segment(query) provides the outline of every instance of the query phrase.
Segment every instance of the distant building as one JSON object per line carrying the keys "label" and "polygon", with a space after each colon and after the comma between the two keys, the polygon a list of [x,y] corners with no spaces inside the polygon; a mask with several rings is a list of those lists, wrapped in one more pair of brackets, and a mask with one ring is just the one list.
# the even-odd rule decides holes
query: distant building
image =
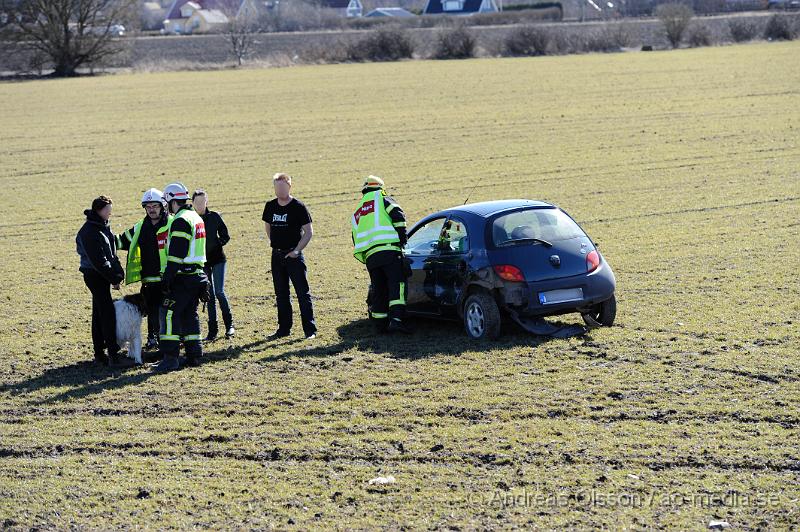
{"label": "distant building", "polygon": [[479,13],[485,13],[498,12],[499,8],[495,0],[428,0],[423,14],[467,15]]}
{"label": "distant building", "polygon": [[185,29],[184,33],[209,33],[223,28],[229,23],[229,19],[222,11],[215,9],[198,9],[193,11],[185,24]]}
{"label": "distant building", "polygon": [[361,17],[363,13],[363,6],[360,0],[322,0],[321,5],[323,8],[334,11],[341,16],[346,17]]}
{"label": "distant building", "polygon": [[402,8],[396,7],[384,7],[382,8],[377,8],[369,12],[365,17],[373,18],[376,17],[392,17],[405,18],[414,17],[415,15],[407,10]]}
{"label": "distant building", "polygon": [[207,33],[222,30],[232,19],[247,20],[255,20],[263,13],[266,7],[262,0],[173,0],[163,24],[164,33],[184,34]]}

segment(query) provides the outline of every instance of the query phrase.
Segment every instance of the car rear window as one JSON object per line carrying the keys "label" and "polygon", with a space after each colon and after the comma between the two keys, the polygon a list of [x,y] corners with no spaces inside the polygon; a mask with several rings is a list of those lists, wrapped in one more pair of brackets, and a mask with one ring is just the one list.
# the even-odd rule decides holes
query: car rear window
{"label": "car rear window", "polygon": [[562,211],[556,208],[535,208],[510,213],[496,218],[492,224],[492,238],[494,246],[498,246],[518,240],[523,240],[533,238],[541,239],[550,242],[566,240],[586,235],[577,224],[567,215]]}

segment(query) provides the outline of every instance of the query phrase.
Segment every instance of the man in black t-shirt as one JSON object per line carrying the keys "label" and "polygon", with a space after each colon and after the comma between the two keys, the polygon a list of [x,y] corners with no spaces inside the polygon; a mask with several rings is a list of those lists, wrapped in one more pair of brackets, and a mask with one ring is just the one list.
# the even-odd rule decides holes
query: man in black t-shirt
{"label": "man in black t-shirt", "polygon": [[279,173],[273,177],[276,198],[267,202],[261,219],[265,222],[265,231],[270,241],[272,250],[271,259],[271,268],[278,312],[278,329],[268,338],[272,340],[290,335],[292,324],[292,309],[290,301],[289,282],[293,284],[299,305],[304,333],[307,340],[314,340],[317,330],[314,318],[312,301],[307,278],[307,268],[302,251],[311,240],[313,233],[311,216],[304,203],[291,196],[291,175]]}

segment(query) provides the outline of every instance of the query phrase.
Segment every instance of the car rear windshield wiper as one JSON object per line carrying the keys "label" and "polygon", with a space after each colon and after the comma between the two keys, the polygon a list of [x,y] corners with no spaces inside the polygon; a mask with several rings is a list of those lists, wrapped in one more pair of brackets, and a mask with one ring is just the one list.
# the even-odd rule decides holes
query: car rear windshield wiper
{"label": "car rear windshield wiper", "polygon": [[531,237],[526,237],[528,238],[513,239],[502,243],[497,246],[502,247],[511,245],[515,245],[519,243],[536,242],[540,243],[549,248],[554,245],[548,241],[539,238]]}

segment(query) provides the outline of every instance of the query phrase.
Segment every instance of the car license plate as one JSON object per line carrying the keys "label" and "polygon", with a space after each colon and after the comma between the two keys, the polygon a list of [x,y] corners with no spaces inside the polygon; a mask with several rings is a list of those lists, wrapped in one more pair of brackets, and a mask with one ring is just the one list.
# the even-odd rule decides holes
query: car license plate
{"label": "car license plate", "polygon": [[574,301],[579,301],[583,299],[583,295],[582,288],[570,288],[568,289],[562,289],[543,292],[539,292],[539,300],[540,304],[545,305],[567,302]]}

